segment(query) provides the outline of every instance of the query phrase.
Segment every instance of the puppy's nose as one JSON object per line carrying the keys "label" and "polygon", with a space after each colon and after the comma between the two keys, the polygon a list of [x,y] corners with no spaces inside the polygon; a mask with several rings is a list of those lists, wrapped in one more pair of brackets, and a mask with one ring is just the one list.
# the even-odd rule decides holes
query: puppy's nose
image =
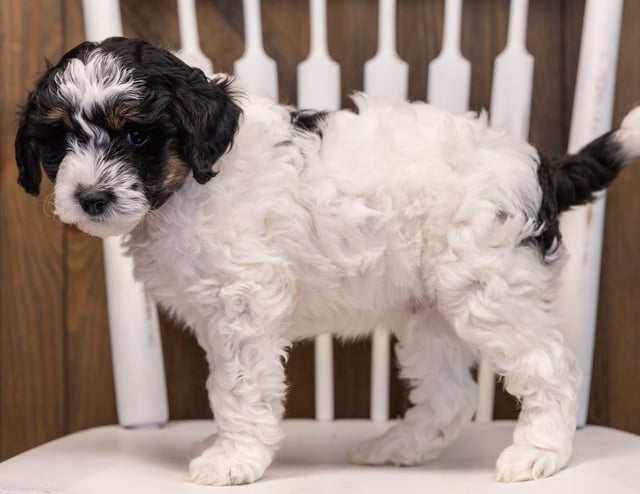
{"label": "puppy's nose", "polygon": [[104,212],[113,200],[113,194],[107,191],[87,189],[78,191],[77,195],[78,201],[84,211],[90,215],[95,216]]}

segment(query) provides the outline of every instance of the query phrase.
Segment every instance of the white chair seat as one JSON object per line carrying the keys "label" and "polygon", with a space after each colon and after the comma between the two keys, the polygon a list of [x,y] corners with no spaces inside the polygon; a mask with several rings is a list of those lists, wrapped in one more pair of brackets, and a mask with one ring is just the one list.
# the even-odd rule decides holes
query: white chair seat
{"label": "white chair seat", "polygon": [[191,421],[173,422],[159,430],[129,430],[114,426],[99,427],[73,434],[38,447],[0,464],[0,494],[37,493],[104,494],[171,494],[205,492],[262,493],[427,493],[541,493],[620,494],[640,492],[640,436],[598,426],[588,426],[577,432],[575,443],[575,452],[569,467],[550,478],[538,481],[514,484],[499,484],[494,481],[494,463],[501,449],[510,443],[514,422],[470,423],[455,443],[448,448],[438,460],[420,467],[371,467],[350,465],[346,459],[349,446],[381,433],[390,425],[362,420],[341,420],[325,423],[308,420],[286,420],[287,438],[274,463],[261,480],[254,484],[238,487],[214,488],[195,485],[186,481],[187,463],[201,441],[216,430],[211,421]]}

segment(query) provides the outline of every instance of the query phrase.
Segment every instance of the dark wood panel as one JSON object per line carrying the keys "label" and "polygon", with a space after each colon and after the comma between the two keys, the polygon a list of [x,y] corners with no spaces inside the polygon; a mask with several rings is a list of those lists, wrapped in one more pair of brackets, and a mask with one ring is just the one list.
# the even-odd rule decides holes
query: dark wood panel
{"label": "dark wood panel", "polygon": [[75,229],[67,227],[65,231],[66,254],[65,258],[66,276],[65,296],[66,318],[66,359],[65,366],[66,388],[66,429],[70,432],[97,425],[116,423],[114,388],[106,306],[106,294],[101,242],[94,239]]}
{"label": "dark wood panel", "polygon": [[265,51],[276,61],[278,70],[279,94],[280,101],[286,104],[296,104],[297,99],[296,84],[296,67],[308,54],[310,43],[309,38],[310,34],[308,1],[292,2],[288,0],[263,0],[261,4],[261,9],[263,25]]}
{"label": "dark wood panel", "polygon": [[[640,325],[640,224],[638,220],[640,216],[640,162],[624,170],[608,191],[597,329],[589,413],[589,422],[611,426],[640,434]],[[627,1],[624,8],[621,43],[617,75],[617,89],[613,123],[617,125],[630,108],[640,103],[640,66],[638,55],[640,36],[637,26],[640,21],[640,1]]]}
{"label": "dark wood panel", "polygon": [[443,15],[443,0],[436,0],[425,2],[418,0],[398,0],[397,5],[397,49],[399,56],[409,64],[409,100],[425,100],[427,93],[427,65],[429,61],[436,57],[441,48],[441,44],[443,29],[442,21]]}
{"label": "dark wood panel", "polygon": [[160,318],[164,359],[169,405],[170,419],[207,418],[211,417],[205,385],[208,374],[208,367],[204,351],[198,345],[195,338],[188,329],[171,320],[161,313]]}
{"label": "dark wood panel", "polygon": [[354,106],[349,96],[355,91],[363,91],[364,63],[375,55],[377,48],[377,32],[378,18],[377,11],[368,0],[353,0],[346,2],[339,0],[328,1],[327,10],[327,23],[332,27],[328,32],[328,47],[330,55],[341,66],[342,107],[350,108]]}
{"label": "dark wood panel", "polygon": [[288,390],[286,405],[286,417],[303,417],[308,418],[313,417],[315,412],[314,385],[314,347],[312,341],[299,342],[294,344],[290,352],[286,367]]}
{"label": "dark wood panel", "polygon": [[17,0],[0,2],[0,151],[0,459],[9,456],[64,433],[64,380],[62,226],[51,218],[51,206],[46,202],[50,189],[47,185],[39,198],[28,197],[16,185],[17,173],[13,151],[13,141],[17,125],[16,111],[19,103],[23,101],[36,76],[43,68],[43,57],[57,58],[61,53],[62,27],[59,2],[55,0],[44,0],[27,3]]}

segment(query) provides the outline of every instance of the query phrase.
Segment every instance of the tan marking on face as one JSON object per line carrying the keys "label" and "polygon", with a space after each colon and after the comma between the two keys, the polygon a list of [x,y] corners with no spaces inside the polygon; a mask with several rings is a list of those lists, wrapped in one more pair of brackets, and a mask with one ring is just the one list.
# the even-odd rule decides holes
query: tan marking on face
{"label": "tan marking on face", "polygon": [[167,164],[167,168],[164,180],[162,186],[163,190],[169,194],[174,192],[181,187],[184,182],[191,171],[191,167],[174,152],[170,152]]}
{"label": "tan marking on face", "polygon": [[69,128],[73,127],[72,119],[66,110],[62,108],[58,107],[53,107],[46,113],[45,117],[49,122],[54,124],[61,122]]}
{"label": "tan marking on face", "polygon": [[120,104],[109,109],[107,113],[107,124],[110,129],[117,131],[123,130],[127,125],[134,124],[142,120],[140,115],[134,107]]}

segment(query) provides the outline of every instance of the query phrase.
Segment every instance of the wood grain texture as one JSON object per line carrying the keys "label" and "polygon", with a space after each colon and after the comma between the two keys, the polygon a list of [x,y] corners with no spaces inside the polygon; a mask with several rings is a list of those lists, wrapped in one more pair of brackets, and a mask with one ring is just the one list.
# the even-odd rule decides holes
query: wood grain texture
{"label": "wood grain texture", "polygon": [[[43,56],[53,59],[83,39],[80,0],[7,0],[0,3],[0,459],[56,436],[86,427],[115,421],[101,241],[59,224],[44,201],[49,185],[38,200],[27,196],[15,185],[16,176],[13,149],[16,122],[13,113],[43,68]],[[640,433],[640,331],[636,330],[640,319],[640,233],[637,220],[640,212],[640,167],[626,169],[609,191],[596,344],[589,421]],[[531,2],[527,46],[535,58],[534,86],[530,140],[545,154],[558,155],[566,149],[579,49],[584,0],[537,0]],[[343,104],[350,105],[347,94],[362,88],[363,63],[375,53],[377,42],[377,2],[366,0],[328,0],[329,52],[341,65]],[[509,0],[468,0],[464,2],[462,52],[472,63],[471,109],[489,108],[493,60],[505,45]],[[210,417],[204,384],[208,369],[203,354],[188,330],[161,316],[171,419]],[[265,51],[277,61],[281,102],[296,102],[296,65],[306,57],[309,49],[308,2],[300,0],[261,0]],[[424,99],[427,87],[427,64],[441,49],[443,0],[398,0],[398,52],[410,65],[409,98]],[[236,0],[197,0],[201,46],[218,71],[230,71],[244,50],[242,3]],[[370,355],[368,341],[351,344],[335,343],[336,416],[368,417]],[[172,50],[180,45],[174,0],[121,0],[125,35],[145,38]],[[640,102],[640,61],[636,51],[639,44],[640,2],[626,1],[614,122],[618,123],[632,105]],[[309,342],[294,345],[287,367],[289,390],[287,416],[310,417],[313,413],[313,344]],[[406,391],[394,376],[390,400],[392,417],[401,414],[407,404]],[[497,417],[515,417],[514,400],[500,392],[495,405]]]}
{"label": "wood grain texture", "polygon": [[292,2],[288,0],[262,0],[261,5],[261,10],[263,25],[263,34],[264,46],[266,53],[276,61],[279,85],[279,98],[282,103],[295,105],[297,100],[296,67],[308,55],[310,44],[309,5],[307,1]]}
{"label": "wood grain texture", "polygon": [[36,77],[43,69],[43,57],[57,58],[62,52],[62,23],[58,0],[43,0],[27,4],[18,0],[0,2],[0,160],[0,458],[5,458],[64,433],[64,391],[63,286],[63,229],[59,222],[52,221],[50,209],[45,202],[50,189],[46,185],[39,198],[28,197],[16,185],[17,174],[13,150],[13,142],[17,125],[16,112]]}
{"label": "wood grain texture", "polygon": [[416,0],[397,0],[397,50],[399,57],[409,64],[409,86],[408,99],[413,100],[425,100],[427,93],[427,64],[438,55],[442,45],[444,5],[443,0],[435,0],[427,2]]}
{"label": "wood grain texture", "polygon": [[[640,224],[638,220],[640,216],[640,162],[624,170],[608,191],[597,329],[588,422],[611,426],[640,434]],[[613,121],[616,126],[632,106],[640,104],[640,65],[638,51],[640,36],[637,27],[640,20],[640,1],[626,1],[623,13],[622,34],[617,75],[617,88]]]}

